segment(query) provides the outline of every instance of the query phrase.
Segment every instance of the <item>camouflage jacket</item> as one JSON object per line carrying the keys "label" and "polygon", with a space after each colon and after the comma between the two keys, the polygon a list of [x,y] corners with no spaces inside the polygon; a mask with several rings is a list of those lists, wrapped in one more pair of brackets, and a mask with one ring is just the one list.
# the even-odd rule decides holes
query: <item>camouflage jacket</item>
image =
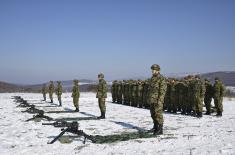
{"label": "camouflage jacket", "polygon": [[156,103],[163,102],[164,100],[165,95],[167,87],[167,85],[164,77],[160,74],[156,76],[154,76],[152,77],[149,84],[149,90],[148,97],[149,103]]}
{"label": "camouflage jacket", "polygon": [[80,97],[80,92],[79,85],[77,84],[73,86],[72,93],[72,97]]}
{"label": "camouflage jacket", "polygon": [[101,80],[100,80],[98,85],[97,86],[97,91],[96,98],[107,98],[107,85],[105,80],[103,79]]}
{"label": "camouflage jacket", "polygon": [[59,83],[56,89],[56,94],[60,96],[61,94],[62,96],[62,85],[60,84]]}
{"label": "camouflage jacket", "polygon": [[224,96],[224,90],[225,90],[224,86],[221,81],[216,81],[214,85],[214,97],[216,98],[220,98]]}

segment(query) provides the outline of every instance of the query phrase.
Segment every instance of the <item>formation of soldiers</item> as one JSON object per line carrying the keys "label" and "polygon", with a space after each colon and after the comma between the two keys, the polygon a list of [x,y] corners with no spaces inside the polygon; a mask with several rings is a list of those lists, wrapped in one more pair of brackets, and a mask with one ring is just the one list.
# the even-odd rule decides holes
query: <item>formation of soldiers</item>
{"label": "formation of soldiers", "polygon": [[[163,111],[174,113],[180,112],[183,114],[192,115],[198,117],[202,117],[203,107],[203,101],[205,104],[206,110],[206,114],[210,115],[212,111],[211,110],[211,102],[213,97],[217,115],[218,116],[222,116],[223,108],[223,103],[224,87],[221,81],[217,78],[215,78],[215,82],[213,86],[210,81],[201,79],[200,76],[188,76],[182,79],[176,79],[172,78],[167,79],[160,74],[160,66],[156,64],[151,66],[152,74],[151,79],[143,80],[132,80],[114,81],[111,88],[112,98],[113,102],[115,103],[127,105],[135,107],[144,108],[150,109],[151,116],[153,121],[153,127],[150,131],[157,135],[163,134]],[[108,88],[103,74],[98,74],[99,83],[97,86],[97,91],[96,98],[98,98],[98,102],[101,114],[97,119],[105,119],[106,108],[105,101],[106,101]],[[46,100],[46,94],[48,90],[51,103],[53,103],[53,94],[55,91],[61,107],[62,105],[61,97],[62,93],[62,86],[60,81],[58,80],[56,90],[54,87],[53,81],[51,81],[47,90],[46,85],[43,86],[42,91],[44,100]],[[74,79],[74,84],[72,92],[73,102],[75,107],[75,111],[79,113],[79,96],[80,98],[79,81]]]}
{"label": "formation of soldiers", "polygon": [[[172,78],[166,79],[167,86],[163,104],[163,110],[171,113],[175,113],[179,112],[182,114],[191,115],[199,117],[202,117],[204,103],[206,108],[206,114],[210,115],[213,110],[211,104],[213,97],[214,99],[215,107],[217,112],[217,116],[222,116],[223,109],[222,105],[222,101],[224,93],[224,87],[221,81],[217,78],[215,79],[215,83],[213,86],[210,81],[206,79],[204,80],[197,76],[192,76],[190,75],[186,77],[181,79],[176,79]],[[150,103],[148,98],[150,79],[145,80],[132,80],[114,81],[111,88],[112,96],[113,103],[128,105],[130,106],[150,109]]]}

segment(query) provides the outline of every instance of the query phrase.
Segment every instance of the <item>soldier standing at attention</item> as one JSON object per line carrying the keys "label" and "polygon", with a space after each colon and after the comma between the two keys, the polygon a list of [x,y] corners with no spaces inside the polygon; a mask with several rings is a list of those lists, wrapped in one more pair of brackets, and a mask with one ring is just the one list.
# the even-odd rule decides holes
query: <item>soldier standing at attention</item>
{"label": "soldier standing at attention", "polygon": [[96,98],[98,98],[99,107],[101,112],[101,116],[97,118],[100,119],[105,119],[105,115],[106,111],[105,101],[107,97],[107,85],[105,79],[104,81],[104,76],[102,73],[98,75],[99,83],[97,87],[97,93]]}
{"label": "soldier standing at attention", "polygon": [[216,77],[215,79],[214,88],[214,103],[217,111],[217,115],[215,116],[222,116],[223,108],[223,102],[222,104],[223,100],[224,92],[225,89],[223,83],[219,80],[220,79]]}
{"label": "soldier standing at attention", "polygon": [[211,113],[211,103],[213,96],[214,90],[213,92],[213,87],[209,80],[207,79],[205,79],[205,85],[206,89],[204,101],[205,105],[207,112],[206,110],[206,115],[210,115]]}
{"label": "soldier standing at attention", "polygon": [[75,108],[75,112],[79,112],[79,103],[80,91],[78,82],[80,82],[78,80],[74,80],[74,84],[72,92],[73,102],[73,103],[76,109]]}
{"label": "soldier standing at attention", "polygon": [[61,81],[57,81],[57,85],[56,92],[58,99],[60,105],[58,106],[62,106],[61,96],[62,94],[62,88]]}
{"label": "soldier standing at attention", "polygon": [[163,134],[163,104],[167,86],[165,79],[160,73],[160,66],[156,64],[155,64],[151,66],[152,72],[152,77],[149,84],[149,93],[148,98],[150,105],[150,110],[151,116],[153,120],[154,126],[153,128],[154,134],[155,135]]}
{"label": "soldier standing at attention", "polygon": [[52,103],[53,103],[53,99],[54,87],[53,81],[50,81],[49,90],[49,95],[51,102]]}
{"label": "soldier standing at attention", "polygon": [[45,99],[42,101],[46,101],[46,98],[47,88],[45,83],[42,88],[43,99]]}

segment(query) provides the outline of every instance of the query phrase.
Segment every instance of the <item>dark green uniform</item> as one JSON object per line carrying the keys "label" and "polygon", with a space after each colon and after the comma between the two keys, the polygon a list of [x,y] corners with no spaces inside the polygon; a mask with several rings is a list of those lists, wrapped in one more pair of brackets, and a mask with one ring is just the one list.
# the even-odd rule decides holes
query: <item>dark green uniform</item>
{"label": "dark green uniform", "polygon": [[47,89],[46,84],[44,84],[42,88],[42,92],[44,101],[46,101],[46,94],[48,90]]}
{"label": "dark green uniform", "polygon": [[113,83],[111,88],[112,98],[113,103],[115,103],[117,100],[117,83],[116,79]]}
{"label": "dark green uniform", "polygon": [[54,87],[53,81],[50,81],[49,90],[49,97],[51,101],[51,103],[53,103],[53,99]]}
{"label": "dark green uniform", "polygon": [[136,107],[137,107],[138,102],[137,104],[138,101],[137,100],[137,93],[138,89],[137,91],[138,86],[137,88],[137,83],[135,80],[132,84],[132,98],[133,102],[132,102],[131,106]]}
{"label": "dark green uniform", "polygon": [[101,112],[101,116],[97,118],[102,119],[106,118],[105,117],[106,109],[105,103],[105,99],[107,98],[107,85],[105,80],[104,79],[104,75],[102,74],[100,74],[98,75],[99,79],[99,83],[97,87],[97,93],[96,98],[98,98],[99,107]]}
{"label": "dark green uniform", "polygon": [[145,80],[143,86],[143,106],[148,109],[149,109],[150,106],[148,102],[148,98],[149,86],[149,80]]}
{"label": "dark green uniform", "polygon": [[137,103],[140,108],[144,107],[143,106],[143,84],[141,80],[139,80],[137,84]]}
{"label": "dark green uniform", "polygon": [[177,111],[177,96],[176,87],[176,83],[173,79],[170,84],[170,107],[171,111],[170,112],[176,113]]}
{"label": "dark green uniform", "polygon": [[206,80],[205,83],[206,90],[205,95],[204,101],[207,112],[206,110],[206,113],[208,115],[212,114],[211,113],[211,103],[213,96],[213,92],[214,94],[212,83],[211,85],[210,81]]}
{"label": "dark green uniform", "polygon": [[160,71],[160,67],[157,65],[152,65],[151,69],[152,69],[153,73],[155,71],[158,71],[158,73],[154,73],[150,81],[149,88],[149,96],[150,110],[151,116],[153,120],[154,126],[154,134],[162,134],[163,132],[163,121],[164,123],[163,116],[163,104],[167,86],[165,79],[159,72]]}
{"label": "dark green uniform", "polygon": [[78,82],[80,82],[78,80],[74,80],[74,84],[72,92],[73,102],[75,109],[76,107],[75,111],[78,112],[79,112],[79,103],[80,91]]}
{"label": "dark green uniform", "polygon": [[60,106],[62,106],[62,102],[61,98],[62,92],[62,88],[61,81],[58,81],[57,84],[56,92]]}
{"label": "dark green uniform", "polygon": [[223,102],[222,104],[223,100],[224,92],[225,89],[223,83],[217,78],[215,79],[214,90],[214,102],[217,112],[217,116],[222,116],[223,108]]}

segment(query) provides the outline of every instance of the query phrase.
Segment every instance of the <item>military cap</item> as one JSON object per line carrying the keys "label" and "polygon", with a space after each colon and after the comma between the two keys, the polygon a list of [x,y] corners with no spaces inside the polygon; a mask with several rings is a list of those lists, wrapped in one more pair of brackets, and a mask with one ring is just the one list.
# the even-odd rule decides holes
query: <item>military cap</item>
{"label": "military cap", "polygon": [[74,81],[73,79],[74,83],[78,83],[79,82],[76,78]]}
{"label": "military cap", "polygon": [[100,73],[98,76],[98,78],[104,78],[104,74]]}
{"label": "military cap", "polygon": [[151,67],[152,70],[155,70],[160,71],[160,66],[156,64],[153,64]]}

